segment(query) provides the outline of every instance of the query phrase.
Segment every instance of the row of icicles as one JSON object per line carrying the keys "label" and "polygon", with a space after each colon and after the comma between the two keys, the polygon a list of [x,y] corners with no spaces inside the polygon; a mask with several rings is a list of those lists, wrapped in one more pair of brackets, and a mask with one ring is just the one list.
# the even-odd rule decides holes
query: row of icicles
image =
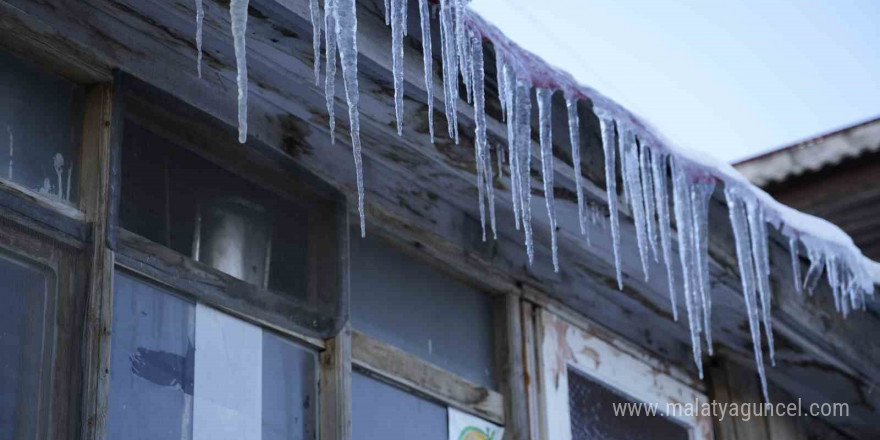
{"label": "row of icicles", "polygon": [[[635,127],[597,107],[604,151],[607,195],[617,282],[623,289],[617,185],[617,155],[622,172],[622,199],[632,213],[644,279],[648,282],[650,258],[665,265],[673,317],[678,320],[671,226],[671,217],[675,219],[685,302],[695,364],[702,379],[702,336],[712,355],[710,274],[709,269],[709,203],[719,179],[699,165],[638,137]],[[534,257],[531,217],[531,120],[533,87],[538,107],[540,155],[554,269],[559,270],[555,207],[551,120],[551,98],[554,88],[562,88],[565,95],[581,234],[588,235],[587,210],[583,196],[577,102],[591,93],[562,81],[541,81],[543,87],[535,87],[534,78],[547,73],[530,71],[537,58],[517,48],[512,42],[494,40],[500,106],[507,125],[507,155],[516,229],[523,229],[529,263]],[[426,88],[427,92],[429,134],[434,141],[431,9],[439,14],[443,88],[448,135],[458,143],[458,105],[459,77],[464,83],[467,101],[474,106],[476,180],[484,241],[487,223],[497,239],[491,155],[486,133],[483,40],[485,36],[462,0],[440,0],[439,11],[424,0],[418,0]],[[746,187],[727,182],[724,189],[734,236],[749,326],[765,400],[769,401],[763,360],[761,326],[763,321],[771,362],[775,365],[772,325],[767,221],[762,203]],[[358,105],[356,0],[324,0],[323,11],[318,0],[309,0],[313,37],[315,81],[320,85],[322,32],[326,63],[324,83],[331,138],[335,142],[334,102],[337,54],[341,64],[350,121],[352,148],[356,167],[361,235],[365,233],[364,202]],[[800,291],[804,286],[811,294],[824,270],[838,311],[845,315],[851,310],[865,308],[865,297],[874,293],[870,277],[852,256],[831,244],[788,230],[795,287]],[[385,0],[386,24],[391,26],[394,96],[398,135],[402,135],[404,109],[403,40],[407,33],[407,0]],[[239,140],[244,143],[247,137],[247,81],[245,40],[248,0],[231,0],[230,13],[238,74]],[[204,12],[200,0],[196,0],[198,71],[201,77],[201,29]],[[800,273],[799,242],[805,246],[811,264],[803,281]],[[504,149],[496,148],[499,165],[506,159]],[[671,173],[672,214],[668,184]],[[551,69],[540,61],[541,69]]]}

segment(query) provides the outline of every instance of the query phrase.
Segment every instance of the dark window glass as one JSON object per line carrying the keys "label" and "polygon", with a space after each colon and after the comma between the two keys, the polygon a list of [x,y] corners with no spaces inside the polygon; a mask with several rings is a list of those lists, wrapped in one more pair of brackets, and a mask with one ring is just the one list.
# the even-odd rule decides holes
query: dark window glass
{"label": "dark window glass", "polygon": [[143,127],[135,121],[127,119],[125,123],[123,149],[122,195],[120,209],[121,224],[124,228],[253,284],[305,299],[308,287],[308,210],[246,181]]}
{"label": "dark window glass", "polygon": [[358,232],[352,232],[351,253],[351,313],[353,326],[360,331],[396,346],[480,385],[495,389],[496,384],[493,358],[491,301],[488,296],[451,278],[443,273],[402,253],[374,238],[361,239]]}
{"label": "dark window glass", "polygon": [[316,440],[316,354],[251,324],[206,306],[192,303],[127,275],[117,274],[114,280],[114,302],[108,425],[108,439],[178,440],[196,438],[244,438]]}
{"label": "dark window glass", "polygon": [[0,178],[31,190],[48,194],[53,198],[75,204],[78,198],[78,185],[79,147],[82,128],[85,91],[83,87],[62,78],[51,76],[7,53],[0,51],[0,113]]}
{"label": "dark window glass", "polygon": [[447,411],[445,407],[410,394],[392,386],[356,372],[352,376],[352,440],[399,439],[444,440],[448,439]]}
{"label": "dark window glass", "polygon": [[569,368],[568,380],[569,384],[569,399],[571,419],[572,440],[635,440],[642,439],[671,440],[689,440],[689,433],[686,428],[663,416],[658,415],[622,416],[614,414],[613,404],[635,403],[634,401],[595,381]]}
{"label": "dark window glass", "polygon": [[44,419],[40,416],[40,410],[47,407],[53,330],[50,329],[53,322],[51,293],[53,278],[51,272],[23,262],[0,252],[0,300],[4,306],[0,308],[0,439],[36,438],[39,421]]}

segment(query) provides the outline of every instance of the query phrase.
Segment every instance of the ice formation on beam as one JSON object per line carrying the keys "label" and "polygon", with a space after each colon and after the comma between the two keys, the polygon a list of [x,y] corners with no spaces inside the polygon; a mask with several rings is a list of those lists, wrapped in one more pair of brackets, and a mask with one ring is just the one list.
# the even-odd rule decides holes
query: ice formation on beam
{"label": "ice formation on beam", "polygon": [[[540,150],[544,195],[549,218],[553,264],[559,270],[554,194],[554,162],[551,130],[552,94],[558,90],[565,95],[581,232],[586,233],[585,204],[580,173],[580,140],[577,101],[590,101],[599,120],[605,161],[605,177],[617,284],[622,290],[620,199],[633,218],[643,274],[647,281],[650,255],[665,265],[672,310],[677,321],[675,269],[672,253],[671,215],[675,216],[681,273],[695,362],[701,374],[702,337],[711,355],[711,295],[709,279],[709,206],[717,185],[722,184],[733,231],[749,326],[764,393],[767,398],[760,326],[762,321],[772,364],[774,360],[771,306],[768,224],[788,239],[795,288],[812,294],[824,271],[830,286],[836,309],[845,316],[852,310],[864,309],[867,297],[873,297],[875,283],[880,281],[880,265],[864,257],[848,235],[831,223],[786,207],[752,185],[727,164],[694,152],[678,149],[626,109],[513,43],[500,31],[467,8],[467,0],[439,0],[439,17],[443,88],[449,136],[459,142],[458,108],[460,76],[464,84],[466,101],[474,103],[475,125],[475,165],[479,204],[485,240],[485,207],[488,202],[493,235],[495,231],[492,161],[486,136],[483,40],[489,40],[494,48],[498,92],[503,120],[507,123],[507,151],[515,228],[523,229],[529,263],[535,258],[531,217],[532,91],[537,93]],[[336,54],[340,56],[350,121],[353,153],[356,167],[361,231],[364,235],[364,204],[358,112],[356,0],[324,0],[324,18],[326,61],[325,93],[333,138]],[[403,38],[406,34],[406,1],[385,0],[386,24],[392,25],[392,51],[397,127],[402,134],[403,74]],[[240,142],[246,141],[247,82],[245,40],[248,0],[231,0],[230,10],[238,76]],[[429,125],[433,142],[432,50],[428,0],[419,0],[425,80],[429,104]],[[320,71],[320,22],[318,0],[310,0],[316,79]],[[799,256],[802,245],[811,264],[802,279]],[[200,48],[201,12],[197,1],[197,44]],[[622,198],[617,191],[618,156],[622,175]],[[593,223],[601,218],[594,203],[590,210]],[[498,175],[502,175],[502,148],[498,146]],[[672,209],[670,213],[669,180],[672,184]]]}

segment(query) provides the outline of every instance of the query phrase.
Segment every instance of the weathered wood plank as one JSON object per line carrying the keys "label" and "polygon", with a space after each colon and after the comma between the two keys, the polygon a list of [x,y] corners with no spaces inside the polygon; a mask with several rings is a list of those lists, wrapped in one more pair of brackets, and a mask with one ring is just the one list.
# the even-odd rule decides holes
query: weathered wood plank
{"label": "weathered wood plank", "polygon": [[320,425],[320,438],[330,440],[350,440],[352,435],[352,400],[351,396],[352,374],[352,332],[350,326],[346,325],[336,336],[325,341],[325,350],[320,354],[321,362],[319,385],[321,410]]}
{"label": "weathered wood plank", "polygon": [[353,364],[368,373],[397,386],[402,386],[448,405],[499,424],[505,424],[504,397],[497,392],[472,383],[428,362],[415,357],[403,351],[353,330],[352,335],[352,360]]}
{"label": "weathered wood plank", "polygon": [[493,298],[493,313],[494,327],[493,338],[500,390],[505,397],[504,401],[505,427],[504,440],[528,440],[530,431],[527,395],[526,391],[527,377],[524,363],[526,357],[522,319],[521,298],[514,294],[498,295]]}

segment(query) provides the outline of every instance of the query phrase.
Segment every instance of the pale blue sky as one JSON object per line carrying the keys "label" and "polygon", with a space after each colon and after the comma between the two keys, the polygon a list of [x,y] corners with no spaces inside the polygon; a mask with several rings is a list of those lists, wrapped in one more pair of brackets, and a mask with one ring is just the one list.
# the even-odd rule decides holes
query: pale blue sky
{"label": "pale blue sky", "polygon": [[684,147],[704,151],[729,162],[880,115],[880,0],[728,0],[724,1],[584,0],[474,0],[470,7],[503,30],[513,40],[644,117],[669,138]]}

